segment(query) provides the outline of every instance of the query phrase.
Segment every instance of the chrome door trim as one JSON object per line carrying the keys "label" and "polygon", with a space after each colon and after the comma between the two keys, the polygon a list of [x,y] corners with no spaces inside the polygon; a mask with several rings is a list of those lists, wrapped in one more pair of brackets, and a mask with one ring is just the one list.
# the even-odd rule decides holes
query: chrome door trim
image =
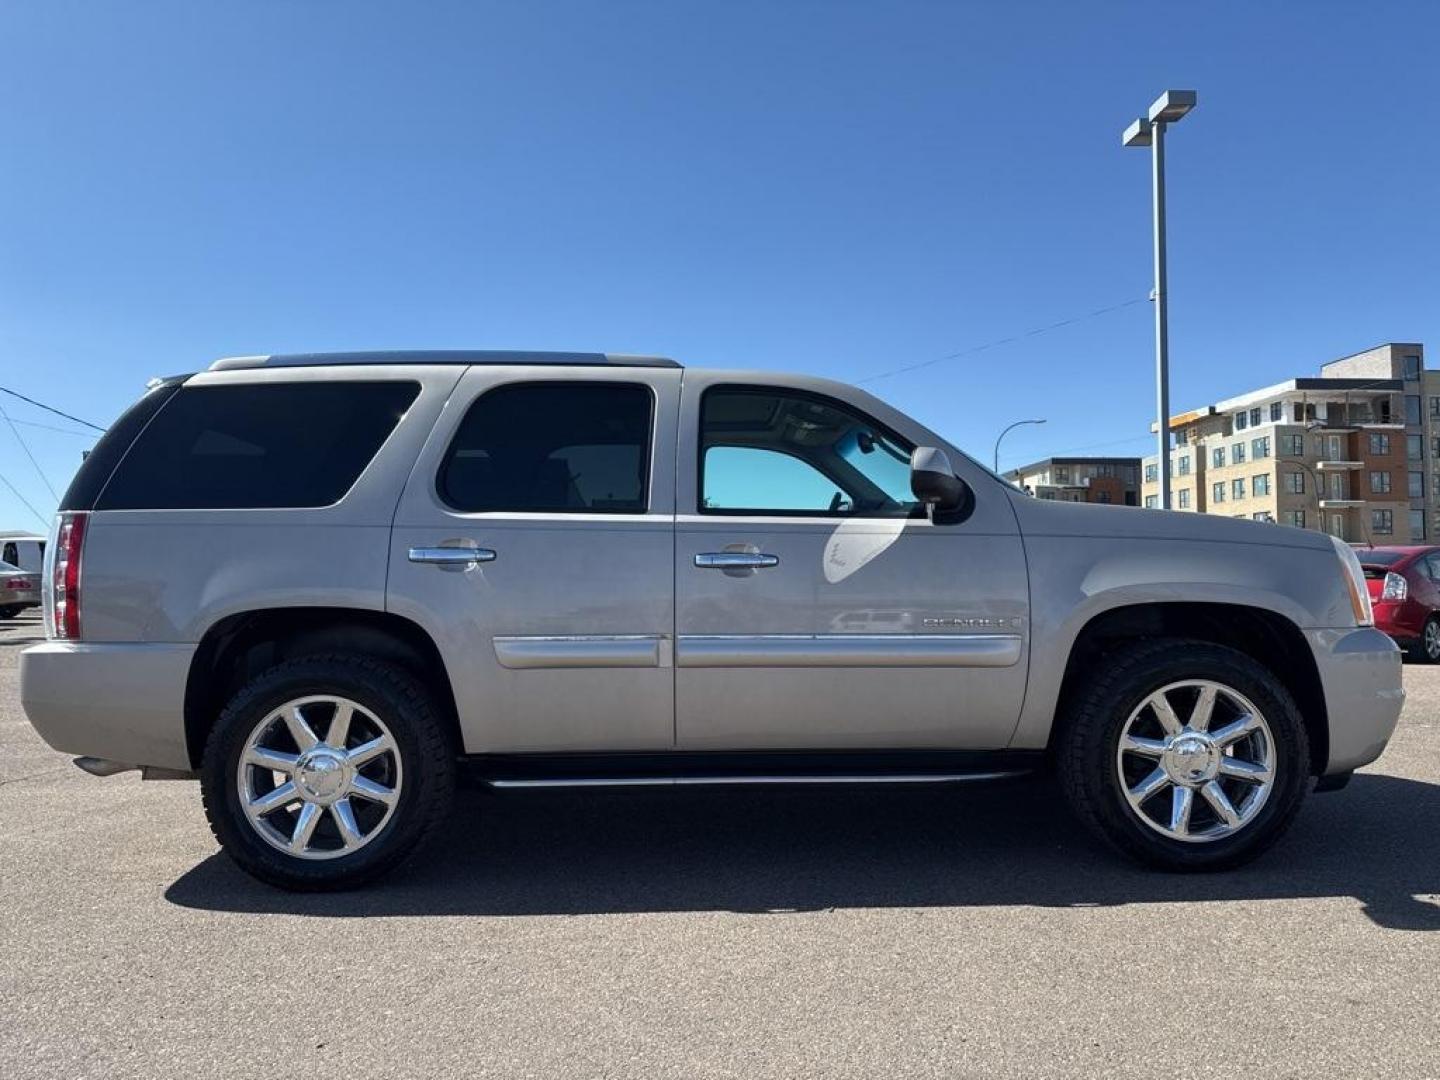
{"label": "chrome door trim", "polygon": [[498,636],[492,639],[497,660],[504,668],[512,669],[599,668],[650,668],[668,666],[664,638],[656,635],[563,635],[559,636]]}
{"label": "chrome door trim", "polygon": [[1026,775],[1026,770],[1001,770],[990,772],[918,774],[792,775],[738,775],[653,777],[649,776],[625,777],[520,779],[491,779],[484,782],[495,788],[558,788],[670,786],[872,784],[952,783],[997,780]]}
{"label": "chrome door trim", "polygon": [[1019,634],[903,634],[879,635],[821,634],[817,635],[680,635],[676,642],[676,666],[689,668],[744,667],[1010,667],[1019,661],[1023,642]]}

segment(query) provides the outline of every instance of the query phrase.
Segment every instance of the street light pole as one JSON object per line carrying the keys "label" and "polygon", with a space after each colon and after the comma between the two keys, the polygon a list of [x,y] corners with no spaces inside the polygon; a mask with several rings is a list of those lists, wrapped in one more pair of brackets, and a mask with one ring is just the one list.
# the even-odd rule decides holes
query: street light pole
{"label": "street light pole", "polygon": [[993,461],[993,470],[998,476],[998,460],[1000,445],[1005,435],[1016,427],[1024,425],[1036,425],[1045,423],[1046,419],[1024,419],[1012,423],[1003,429],[997,437],[994,448]]}
{"label": "street light pole", "polygon": [[1138,119],[1127,128],[1122,137],[1124,146],[1149,146],[1152,150],[1152,181],[1154,280],[1156,376],[1157,442],[1157,469],[1160,508],[1169,509],[1171,504],[1171,481],[1169,463],[1168,289],[1167,282],[1164,138],[1168,124],[1180,121],[1196,104],[1195,91],[1172,91],[1164,92],[1151,106],[1148,117]]}

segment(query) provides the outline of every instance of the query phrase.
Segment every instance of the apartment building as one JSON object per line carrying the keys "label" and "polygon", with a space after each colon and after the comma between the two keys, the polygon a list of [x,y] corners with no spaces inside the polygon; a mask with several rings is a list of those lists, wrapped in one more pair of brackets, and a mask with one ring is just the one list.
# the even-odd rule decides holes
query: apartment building
{"label": "apartment building", "polygon": [[[1323,530],[1351,542],[1396,543],[1419,542],[1440,533],[1435,507],[1440,506],[1440,373],[1425,372],[1421,345],[1393,342],[1324,365],[1320,377],[1293,379],[1170,418],[1174,441],[1168,464],[1172,479],[1172,509],[1205,512]],[[1158,457],[1152,456],[1143,461],[1142,498],[1146,506],[1158,506]]]}
{"label": "apartment building", "polygon": [[1140,459],[1133,457],[1053,457],[1004,473],[1005,479],[1040,499],[1135,506],[1139,505],[1139,485]]}

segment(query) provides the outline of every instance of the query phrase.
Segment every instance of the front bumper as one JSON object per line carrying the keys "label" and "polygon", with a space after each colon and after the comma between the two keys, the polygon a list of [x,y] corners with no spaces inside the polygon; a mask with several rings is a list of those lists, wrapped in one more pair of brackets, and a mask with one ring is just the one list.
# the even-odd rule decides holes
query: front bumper
{"label": "front bumper", "polygon": [[1326,701],[1329,729],[1329,755],[1324,775],[1334,775],[1350,771],[1378,759],[1395,728],[1404,702],[1401,653],[1388,635],[1372,627],[1348,629],[1311,630],[1306,632],[1318,669]]}
{"label": "front bumper", "polygon": [[178,770],[191,769],[184,728],[184,695],[195,646],[186,644],[102,644],[49,642],[26,649],[20,656],[20,693],[23,709],[34,728],[49,745],[62,752],[133,765]]}

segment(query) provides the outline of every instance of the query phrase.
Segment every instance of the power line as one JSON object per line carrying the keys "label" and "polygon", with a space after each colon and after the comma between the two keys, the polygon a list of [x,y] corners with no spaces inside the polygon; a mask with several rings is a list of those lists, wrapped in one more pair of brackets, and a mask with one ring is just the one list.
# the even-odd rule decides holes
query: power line
{"label": "power line", "polygon": [[41,523],[45,528],[49,528],[49,522],[15,487],[3,474],[0,474],[0,479],[11,492]]}
{"label": "power line", "polygon": [[0,385],[0,392],[10,395],[27,403],[81,425],[103,433],[107,429],[64,412],[6,387]]}
{"label": "power line", "polygon": [[0,406],[0,415],[11,429],[22,449],[53,498],[58,502],[59,497],[49,480],[32,453],[24,439],[5,410]]}
{"label": "power line", "polygon": [[1109,314],[1148,301],[1149,296],[1132,298],[1132,299],[1020,333],[931,359],[896,368],[857,380],[858,384],[869,383],[918,370],[946,361],[977,354],[997,347],[1040,335],[1090,319]]}
{"label": "power line", "polygon": [[10,423],[43,430],[94,440],[96,436],[86,432],[81,432],[46,424],[9,417]]}

